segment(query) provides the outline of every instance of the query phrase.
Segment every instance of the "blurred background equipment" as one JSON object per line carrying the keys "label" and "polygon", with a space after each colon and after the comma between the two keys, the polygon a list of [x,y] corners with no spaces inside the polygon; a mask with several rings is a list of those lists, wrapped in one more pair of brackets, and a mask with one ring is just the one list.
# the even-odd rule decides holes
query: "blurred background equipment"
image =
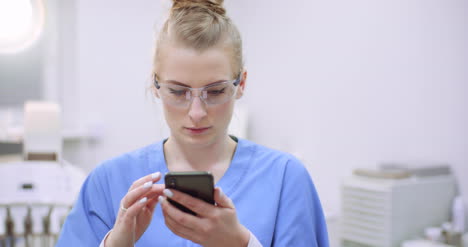
{"label": "blurred background equipment", "polygon": [[19,160],[0,163],[0,246],[24,246],[29,247],[42,246],[46,247],[54,246],[64,220],[75,200],[85,176],[84,172],[62,159],[61,150],[62,146],[60,116],[60,110],[58,104],[43,102],[29,102],[25,104],[23,151],[23,158]]}
{"label": "blurred background equipment", "polygon": [[444,165],[411,167],[382,165],[378,170],[362,169],[356,169],[351,177],[344,179],[341,190],[342,204],[341,246],[368,246],[391,247],[401,246],[405,240],[421,238],[426,228],[433,226],[439,226],[451,220],[452,204],[458,192],[455,178],[451,173],[449,167]]}

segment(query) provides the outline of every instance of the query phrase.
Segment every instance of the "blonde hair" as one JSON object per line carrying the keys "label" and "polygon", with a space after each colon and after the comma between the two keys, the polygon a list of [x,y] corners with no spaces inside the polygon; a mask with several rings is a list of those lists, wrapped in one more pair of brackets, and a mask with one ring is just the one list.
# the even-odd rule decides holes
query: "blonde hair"
{"label": "blonde hair", "polygon": [[240,33],[237,28],[226,14],[226,11],[223,6],[223,0],[172,0],[173,4],[168,18],[164,23],[162,28],[157,38],[153,61],[153,70],[156,69],[160,50],[163,43],[167,41],[169,37],[175,41],[185,46],[201,52],[209,48],[211,48],[224,42],[228,42],[231,48],[232,63],[234,67],[235,76],[238,75],[243,67],[242,44]]}

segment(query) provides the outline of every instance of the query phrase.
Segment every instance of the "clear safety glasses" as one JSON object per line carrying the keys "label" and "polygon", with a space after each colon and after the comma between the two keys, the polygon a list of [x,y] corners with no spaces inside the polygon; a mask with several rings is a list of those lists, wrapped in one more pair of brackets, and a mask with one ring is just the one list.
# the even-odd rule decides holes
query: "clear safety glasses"
{"label": "clear safety glasses", "polygon": [[225,103],[234,97],[236,89],[240,82],[241,72],[237,78],[237,79],[227,81],[219,82],[214,84],[199,88],[193,88],[179,85],[171,83],[162,83],[158,82],[155,74],[154,77],[154,84],[157,89],[162,100],[168,104],[178,107],[186,107],[190,106],[194,98],[194,97],[198,97],[208,106],[212,106],[221,104]]}

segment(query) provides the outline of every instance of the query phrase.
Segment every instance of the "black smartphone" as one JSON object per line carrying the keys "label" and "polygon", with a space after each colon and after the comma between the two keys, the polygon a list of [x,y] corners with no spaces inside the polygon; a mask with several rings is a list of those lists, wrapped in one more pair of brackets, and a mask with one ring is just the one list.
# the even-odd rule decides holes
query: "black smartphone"
{"label": "black smartphone", "polygon": [[[192,171],[194,172],[168,172],[165,176],[165,184],[166,188],[171,189],[177,190],[190,195],[211,204],[215,205],[214,198],[214,179],[211,173],[207,172]],[[180,204],[168,198],[168,200],[170,203],[184,212],[196,215],[196,213]]]}

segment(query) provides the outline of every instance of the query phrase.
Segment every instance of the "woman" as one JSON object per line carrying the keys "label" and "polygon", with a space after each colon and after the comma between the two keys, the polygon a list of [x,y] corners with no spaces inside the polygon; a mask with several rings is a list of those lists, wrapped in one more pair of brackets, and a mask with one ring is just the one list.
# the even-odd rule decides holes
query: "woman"
{"label": "woman", "polygon": [[[227,130],[232,116],[235,100],[241,98],[245,88],[247,72],[243,70],[242,47],[240,35],[237,29],[227,16],[220,0],[215,1],[187,0],[180,1],[174,0],[170,15],[158,37],[154,59],[154,95],[162,101],[165,116],[171,135],[165,140],[107,161],[96,168],[85,181],[76,204],[64,224],[57,246],[104,246],[108,247],[129,246],[328,246],[327,231],[321,206],[315,188],[307,171],[301,163],[291,155],[277,151],[228,135]],[[208,171],[213,174],[216,185],[214,196],[216,205],[209,204],[178,191],[165,189],[161,177],[169,171]],[[181,211],[167,201],[167,196],[195,212],[196,216]]]}

